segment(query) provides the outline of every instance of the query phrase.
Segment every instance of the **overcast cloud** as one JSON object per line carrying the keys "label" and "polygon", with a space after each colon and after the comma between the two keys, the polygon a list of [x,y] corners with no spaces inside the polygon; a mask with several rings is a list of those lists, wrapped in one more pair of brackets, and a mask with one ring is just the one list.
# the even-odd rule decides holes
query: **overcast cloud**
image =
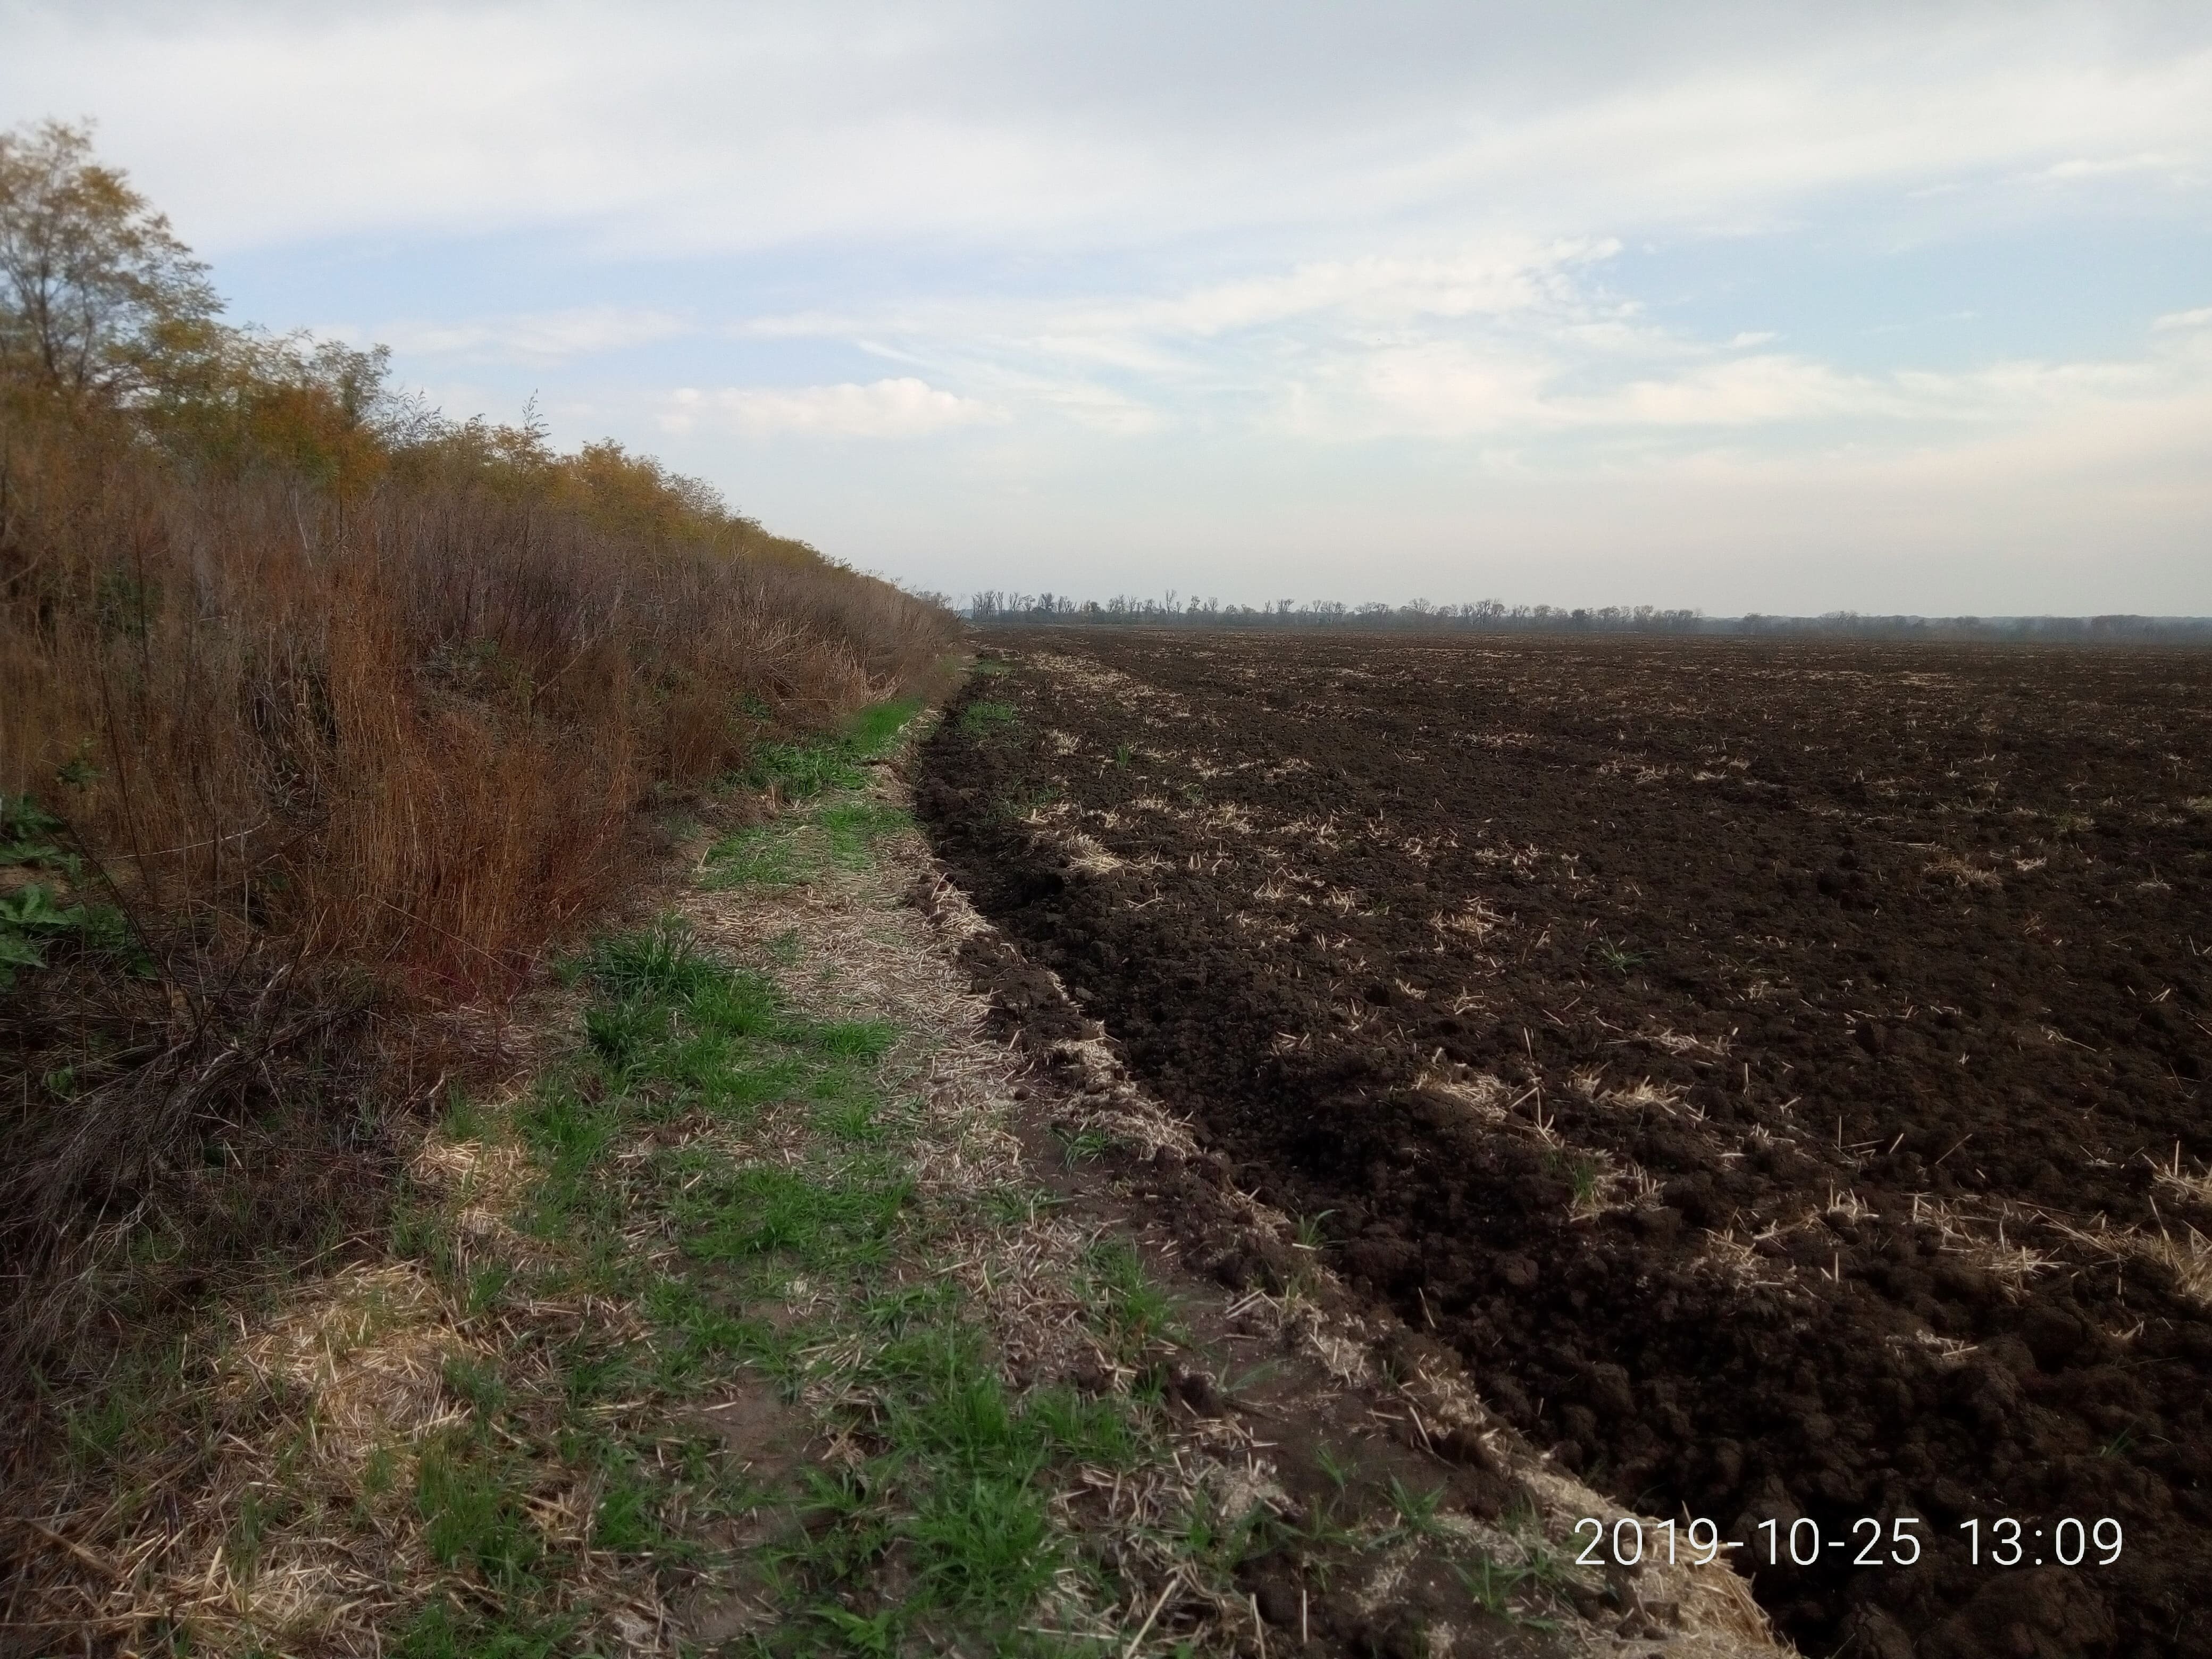
{"label": "overcast cloud", "polygon": [[453,412],[513,418],[533,392],[564,442],[611,434],[708,478],[770,525],[916,586],[1313,598],[1692,604],[1712,611],[2212,611],[2212,13],[2201,4],[1735,6],[808,5],[33,5],[0,0],[0,121],[81,115],[206,258],[240,318],[390,343],[399,373]]}

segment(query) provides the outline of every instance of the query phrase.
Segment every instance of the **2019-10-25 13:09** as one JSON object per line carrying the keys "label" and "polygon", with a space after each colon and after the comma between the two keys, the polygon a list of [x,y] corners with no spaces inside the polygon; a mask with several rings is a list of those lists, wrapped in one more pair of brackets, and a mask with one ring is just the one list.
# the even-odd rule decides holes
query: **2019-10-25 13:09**
{"label": "2019-10-25 13:09", "polygon": [[[1699,1516],[1682,1525],[1626,1516],[1608,1525],[1597,1516],[1577,1519],[1572,1534],[1587,1540],[1576,1558],[1578,1565],[1633,1566],[1647,1559],[1707,1565],[1724,1551],[1742,1551],[1765,1565],[1809,1567],[1842,1551],[1849,1565],[1867,1567],[1912,1565],[1921,1559],[1924,1522],[1917,1516],[1898,1516],[1887,1524],[1873,1516],[1858,1517],[1842,1537],[1829,1537],[1813,1517],[1759,1522],[1749,1540],[1725,1540],[1713,1520]],[[1973,1565],[2014,1567],[2050,1565],[2109,1566],[2119,1559],[2124,1542],[2121,1522],[2109,1516],[2086,1521],[2068,1516],[2045,1525],[2008,1517],[1960,1522]]]}

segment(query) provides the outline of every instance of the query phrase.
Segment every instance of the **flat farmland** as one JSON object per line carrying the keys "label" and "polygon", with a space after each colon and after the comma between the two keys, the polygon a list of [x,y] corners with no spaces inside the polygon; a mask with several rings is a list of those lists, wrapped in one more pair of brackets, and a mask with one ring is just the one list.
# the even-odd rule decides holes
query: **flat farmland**
{"label": "flat farmland", "polygon": [[[2150,651],[1040,629],[988,634],[980,672],[929,744],[917,799],[939,851],[985,911],[1061,981],[1249,1189],[1309,1219],[1353,1286],[1462,1358],[1489,1401],[1560,1463],[1647,1513],[1705,1517],[1749,1543],[1812,1519],[1832,1544],[1811,1566],[1738,1559],[1780,1626],[1808,1650],[1884,1655],[2212,1654],[2212,655]],[[1917,1563],[1852,1565],[1868,1520],[1918,1519]],[[2066,1517],[2120,1523],[2120,1559],[2068,1568]],[[1267,1279],[1269,1264],[1228,1256],[1197,1264],[1234,1283]],[[2021,1524],[2021,1564],[1996,1566],[2006,1519]]]}

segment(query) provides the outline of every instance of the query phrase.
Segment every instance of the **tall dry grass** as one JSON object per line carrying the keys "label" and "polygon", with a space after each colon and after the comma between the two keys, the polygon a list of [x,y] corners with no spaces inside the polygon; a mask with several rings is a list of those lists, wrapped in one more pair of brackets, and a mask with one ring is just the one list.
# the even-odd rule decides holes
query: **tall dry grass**
{"label": "tall dry grass", "polygon": [[0,900],[33,883],[103,924],[50,936],[46,962],[0,992],[0,1084],[9,1098],[8,1159],[0,1174],[0,1254],[10,1273],[0,1316],[0,1363],[19,1374],[147,1291],[147,1261],[173,1262],[171,1291],[202,1284],[225,1260],[330,1232],[384,1146],[392,1103],[436,1077],[420,1014],[505,999],[622,884],[640,807],[730,774],[759,740],[830,726],[873,699],[927,690],[954,626],[947,613],[764,533],[688,483],[610,447],[556,458],[534,434],[440,426],[380,446],[343,479],[273,444],[181,445],[144,411],[68,406],[20,387],[0,400],[0,803],[37,803],[51,854],[0,863]]}

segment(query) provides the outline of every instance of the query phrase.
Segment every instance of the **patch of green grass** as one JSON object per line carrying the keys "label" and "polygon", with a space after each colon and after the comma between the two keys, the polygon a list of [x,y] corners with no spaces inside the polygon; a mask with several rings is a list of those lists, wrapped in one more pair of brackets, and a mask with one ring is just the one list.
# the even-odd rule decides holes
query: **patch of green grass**
{"label": "patch of green grass", "polygon": [[1334,1212],[1324,1211],[1313,1215],[1300,1215],[1295,1222],[1294,1247],[1309,1251],[1318,1251],[1327,1248],[1328,1239],[1322,1224]]}
{"label": "patch of green grass", "polygon": [[460,1356],[448,1356],[441,1368],[445,1385],[469,1403],[479,1417],[488,1419],[497,1415],[507,1402],[506,1383],[495,1369]]}
{"label": "patch of green grass", "polygon": [[1237,1514],[1228,1516],[1218,1510],[1211,1495],[1202,1489],[1195,1492],[1182,1522],[1179,1553],[1207,1576],[1224,1580],[1246,1561],[1267,1552],[1278,1543],[1279,1524],[1263,1505],[1255,1504]]}
{"label": "patch of green grass", "polygon": [[68,1409],[64,1417],[64,1431],[70,1462],[82,1473],[124,1462],[134,1454],[150,1411],[149,1395],[137,1378],[125,1375],[112,1378],[89,1404]]}
{"label": "patch of green grass", "polygon": [[744,886],[785,887],[797,884],[808,873],[800,860],[788,826],[771,824],[750,826],[719,839],[707,853],[702,872],[702,884],[714,890]]}
{"label": "patch of green grass", "polygon": [[[697,1519],[757,1510],[790,1523],[749,1559],[750,1589],[778,1612],[756,1644],[762,1653],[1058,1652],[1032,1625],[1052,1584],[1099,1583],[1109,1567],[1077,1547],[1053,1504],[1079,1468],[1136,1470],[1159,1456],[1168,1346],[1179,1342],[1174,1304],[1127,1243],[1103,1243],[1085,1258],[1080,1279],[1092,1326],[1139,1382],[1128,1394],[1013,1387],[966,1305],[961,1279],[934,1263],[943,1217],[915,1204],[902,1143],[914,1127],[907,1070],[885,1071],[905,1032],[885,1020],[814,1018],[766,975],[719,960],[676,919],[595,941],[569,968],[592,992],[577,1049],[501,1116],[540,1170],[534,1223],[552,1247],[526,1271],[532,1297],[600,1291],[643,1315],[643,1340],[594,1325],[538,1336],[531,1363],[497,1368],[457,1357],[445,1381],[470,1409],[406,1457],[385,1455],[383,1510],[362,1481],[362,1524],[411,1501],[436,1570],[427,1607],[386,1636],[386,1649],[413,1659],[565,1653],[580,1639],[576,1574],[578,1544],[537,1529],[529,1498],[556,1478],[589,1492],[588,1546],[663,1575],[693,1561]],[[863,1461],[787,1476],[695,1436],[679,1402],[723,1400],[746,1373],[769,1384],[823,1434],[862,1428]],[[709,858],[711,882],[738,872],[856,866],[907,818],[866,802],[837,800]],[[1195,1513],[1180,1547],[1209,1574],[1224,1572],[1264,1541],[1255,1518]],[[434,1210],[416,1228],[477,1307],[509,1298],[508,1268],[474,1250],[464,1260]],[[837,749],[848,766],[894,741],[905,714],[857,720]],[[958,1202],[958,1218],[1032,1217],[1050,1194],[1008,1192]],[[757,1112],[761,1140],[702,1132],[704,1110]],[[765,943],[766,959],[796,967],[802,945],[795,929]],[[671,1241],[669,1257],[641,1258],[639,1237]],[[1077,1136],[1072,1157],[1103,1148]]]}
{"label": "patch of green grass", "polygon": [[1316,1447],[1314,1455],[1316,1466],[1340,1495],[1347,1489],[1350,1480],[1356,1473],[1356,1466],[1339,1462],[1325,1443]]}
{"label": "patch of green grass", "polygon": [[1388,1496],[1398,1519],[1393,1532],[1396,1537],[1428,1539],[1443,1535],[1444,1531],[1437,1516],[1445,1490],[1441,1485],[1424,1493],[1407,1487],[1395,1475],[1389,1481]]}
{"label": "patch of green grass", "polygon": [[1030,1481],[1032,1471],[994,1470],[973,1474],[964,1481],[941,1481],[920,1496],[912,1517],[898,1530],[911,1545],[922,1595],[936,1606],[1011,1620],[1026,1610],[1058,1572],[1064,1547],[1048,1523],[1046,1494]]}
{"label": "patch of green grass", "polygon": [[459,1254],[452,1224],[443,1212],[404,1195],[392,1210],[389,1232],[390,1249],[395,1256],[422,1262],[441,1284],[455,1283],[459,1269]]}
{"label": "patch of green grass", "polygon": [[640,1000],[595,1006],[585,1012],[585,1032],[588,1047],[610,1067],[617,1073],[630,1070],[671,1035],[667,1006],[655,1000]]}
{"label": "patch of green grass", "polygon": [[1596,1200],[1602,1174],[1602,1168],[1597,1158],[1585,1154],[1577,1156],[1571,1160],[1568,1171],[1572,1186],[1574,1204],[1577,1206],[1589,1206]]}
{"label": "patch of green grass", "polygon": [[768,1321],[744,1316],[720,1305],[685,1279],[665,1276],[649,1287],[646,1298],[647,1310],[658,1327],[653,1374],[659,1385],[680,1395],[732,1364],[750,1364],[780,1376],[790,1370],[789,1345]]}
{"label": "patch of green grass", "polygon": [[571,1411],[580,1411],[600,1401],[619,1398],[640,1387],[642,1376],[639,1356],[626,1346],[605,1346],[585,1337],[574,1338],[554,1352],[556,1373],[563,1400]]}
{"label": "patch of green grass", "polygon": [[1647,960],[1644,953],[1630,951],[1610,941],[1598,940],[1591,947],[1593,952],[1605,967],[1615,973],[1625,975]]}
{"label": "patch of green grass", "polygon": [[1060,1149],[1063,1166],[1069,1169],[1099,1158],[1111,1145],[1111,1137],[1102,1128],[1092,1125],[1070,1133],[1054,1126],[1048,1131]]}
{"label": "patch of green grass", "polygon": [[870,1095],[860,1095],[823,1103],[817,1108],[812,1119],[814,1126],[839,1142],[852,1146],[873,1145],[884,1139],[888,1131],[877,1116],[881,1103]]}
{"label": "patch of green grass", "polygon": [[[888,1528],[915,1574],[908,1610],[956,1612],[1006,1637],[1068,1559],[1048,1515],[1055,1464],[1077,1462],[1127,1468],[1139,1457],[1139,1437],[1126,1401],[1085,1401],[1066,1389],[1045,1390],[1019,1401],[1010,1395],[976,1334],[924,1303],[923,1318],[891,1335],[862,1370],[884,1398],[883,1431],[890,1443],[881,1477],[893,1502]],[[897,1309],[901,1322],[918,1307],[909,1301]]]}
{"label": "patch of green grass", "polygon": [[964,736],[979,740],[1002,733],[1017,723],[1018,714],[1011,703],[993,699],[978,699],[969,702],[962,711],[956,722],[957,729]]}
{"label": "patch of green grass", "polygon": [[492,1616],[439,1599],[427,1603],[401,1631],[392,1651],[396,1659],[550,1659],[564,1651],[575,1624],[568,1618],[538,1619],[507,1607]]}
{"label": "patch of green grass", "polygon": [[724,975],[725,970],[700,952],[690,927],[679,916],[667,914],[649,928],[629,933],[605,936],[596,941],[581,963],[584,970],[602,991],[621,1000],[686,998]]}
{"label": "patch of green grass", "polygon": [[638,1553],[663,1547],[668,1541],[659,1520],[659,1495],[653,1483],[642,1477],[629,1460],[617,1460],[603,1470],[600,1494],[592,1516],[592,1541],[594,1547],[621,1553]]}
{"label": "patch of green grass", "polygon": [[981,1195],[981,1205],[985,1218],[996,1228],[1015,1228],[1033,1224],[1039,1213],[1062,1206],[1068,1201],[1044,1188],[1005,1186],[990,1188]]}
{"label": "patch of green grass", "polygon": [[798,743],[764,744],[756,751],[743,780],[750,787],[775,790],[789,800],[810,799],[830,791],[858,788],[866,781],[860,766],[885,754],[896,743],[899,732],[921,706],[917,700],[903,699],[872,705],[856,715],[842,735]]}
{"label": "patch of green grass", "polygon": [[842,867],[852,869],[866,868],[872,860],[874,842],[913,826],[911,816],[901,809],[878,802],[857,801],[825,806],[814,819],[827,838],[830,858]]}
{"label": "patch of green grass", "polygon": [[241,1582],[250,1583],[258,1569],[262,1542],[275,1519],[270,1500],[259,1488],[249,1487],[242,1493],[225,1545],[225,1553],[232,1575]]}
{"label": "patch of green grass", "polygon": [[830,791],[860,788],[866,780],[855,758],[842,742],[833,741],[803,744],[767,744],[756,751],[744,780],[750,787],[763,791],[774,790],[788,800],[809,799]]}
{"label": "patch of green grass", "polygon": [[380,1497],[392,1489],[397,1475],[398,1459],[392,1447],[382,1443],[373,1447],[364,1461],[359,1483],[362,1493],[370,1498]]}
{"label": "patch of green grass", "polygon": [[1173,1298],[1150,1279],[1135,1249],[1124,1239],[1107,1238],[1096,1243],[1085,1253],[1092,1324],[1124,1360],[1139,1360],[1158,1346],[1179,1346],[1180,1335],[1175,1322]]}
{"label": "patch of green grass", "polygon": [[570,1180],[588,1171],[603,1158],[621,1128],[620,1111],[612,1104],[587,1099],[569,1079],[555,1079],[542,1082],[516,1114],[516,1123],[531,1149],[549,1163],[548,1175],[556,1182]]}
{"label": "patch of green grass", "polygon": [[827,1021],[823,1022],[795,1022],[787,1028],[790,1039],[818,1053],[841,1060],[873,1061],[881,1058],[897,1041],[900,1028],[886,1021]]}
{"label": "patch of green grass", "polygon": [[417,1461],[415,1504],[424,1523],[424,1543],[433,1559],[441,1566],[475,1572],[488,1584],[509,1591],[525,1585],[544,1553],[543,1541],[527,1517],[520,1492],[488,1447],[472,1438],[449,1432],[427,1441]]}
{"label": "patch of green grass", "polygon": [[487,1133],[489,1126],[483,1109],[462,1086],[455,1083],[447,1087],[441,1103],[440,1133],[446,1140],[459,1143],[479,1140]]}
{"label": "patch of green grass", "polygon": [[1127,1402],[1112,1395],[1086,1398],[1062,1387],[1042,1389],[1029,1397],[1024,1409],[1047,1438],[1056,1456],[1073,1462],[1113,1469],[1133,1468],[1148,1452],[1146,1438]]}
{"label": "patch of green grass", "polygon": [[781,1000],[772,981],[762,975],[726,969],[711,981],[695,989],[685,1000],[684,1013],[698,1029],[731,1037],[754,1038],[769,1036],[779,1028]]}
{"label": "patch of green grass", "polygon": [[1558,1621],[1526,1613],[1513,1605],[1513,1597],[1540,1580],[1536,1571],[1528,1565],[1507,1566],[1484,1556],[1470,1568],[1455,1562],[1450,1564],[1452,1571],[1475,1603],[1492,1616],[1536,1632],[1553,1632],[1559,1628]]}
{"label": "patch of green grass", "polygon": [[902,698],[876,703],[863,709],[854,719],[844,740],[852,752],[863,760],[878,758],[891,749],[906,724],[922,708],[920,699]]}
{"label": "patch of green grass", "polygon": [[671,1208],[683,1232],[683,1249],[696,1260],[732,1263],[763,1255],[786,1254],[811,1269],[880,1260],[912,1188],[902,1177],[878,1182],[853,1179],[831,1183],[778,1165],[757,1165],[702,1178],[675,1199]]}

